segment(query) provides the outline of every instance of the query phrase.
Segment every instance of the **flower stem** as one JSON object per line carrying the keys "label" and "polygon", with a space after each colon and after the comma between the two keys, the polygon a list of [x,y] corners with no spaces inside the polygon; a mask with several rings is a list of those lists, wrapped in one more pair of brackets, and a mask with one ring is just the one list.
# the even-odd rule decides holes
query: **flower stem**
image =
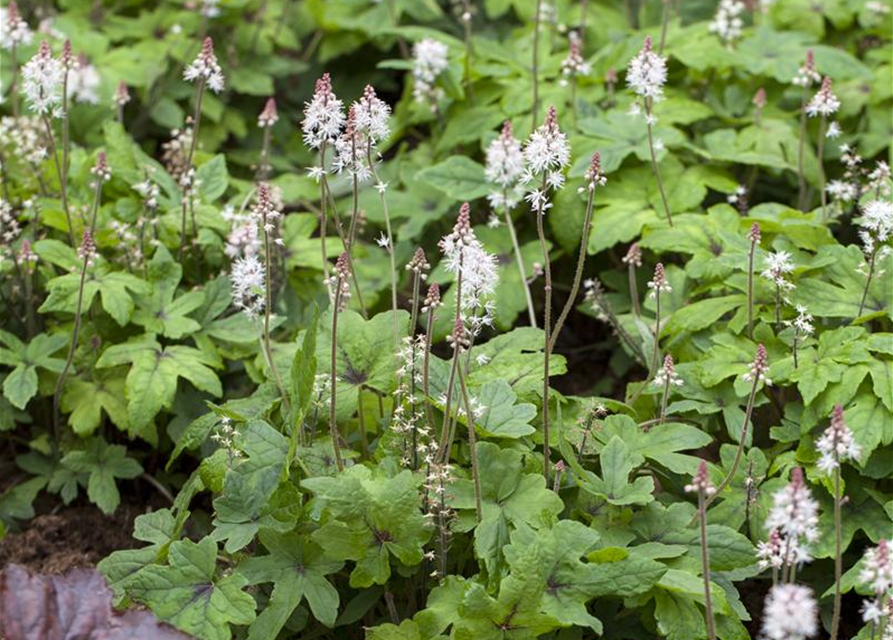
{"label": "flower stem", "polygon": [[67,196],[67,187],[55,142],[55,139],[50,121],[45,114],[42,118],[47,133],[50,150],[54,165],[60,185],[60,196],[63,210],[65,214],[66,218],[71,246],[74,248],[76,244],[73,226]]}
{"label": "flower stem", "polygon": [[820,182],[820,193],[822,212],[822,218],[823,222],[827,221],[827,195],[825,186],[826,178],[823,165],[824,145],[824,141],[826,129],[826,117],[822,115],[819,127],[817,145],[818,167]]}
{"label": "flower stem", "polygon": [[634,264],[631,261],[628,267],[628,275],[630,295],[634,314],[637,318],[641,316],[641,309],[637,287],[636,268]]}
{"label": "flower stem", "polygon": [[[443,424],[441,430],[441,437],[438,450],[438,462],[448,465],[452,440],[450,436],[450,413],[451,403],[460,357],[459,341],[455,340],[453,347],[453,352],[450,373],[447,385]],[[461,313],[462,289],[462,278],[464,258],[464,252],[460,248],[456,287],[457,291],[454,324],[458,323]]]}
{"label": "flower stem", "polygon": [[370,456],[365,420],[362,402],[362,384],[358,388],[358,408],[357,413],[360,438],[361,454],[362,452],[363,459],[369,460]]}
{"label": "flower stem", "polygon": [[654,375],[657,371],[658,367],[660,348],[659,350],[661,318],[661,292],[659,286],[654,290],[656,305],[656,311],[654,337],[650,369],[650,375]]}
{"label": "flower stem", "polygon": [[336,286],[333,308],[331,354],[331,379],[329,427],[332,440],[335,459],[338,472],[343,471],[344,467],[340,449],[340,435],[336,420],[336,400],[337,378],[337,320],[341,303],[341,287],[339,282]]}
{"label": "flower stem", "polygon": [[[398,306],[397,297],[397,275],[395,257],[395,250],[390,219],[388,206],[384,188],[378,188],[381,205],[384,215],[388,244],[388,252],[390,261],[391,279],[391,298],[393,317],[394,349],[398,349],[399,344],[398,326],[397,315]],[[371,151],[371,141],[367,147],[367,159],[377,185],[383,185],[374,164]]]}
{"label": "flower stem", "polygon": [[751,240],[748,258],[747,279],[747,304],[748,336],[751,340],[753,337],[753,318],[754,296],[754,281],[753,272],[756,244],[756,240]]}
{"label": "flower stem", "polygon": [[805,168],[805,148],[807,117],[806,112],[806,107],[808,95],[806,86],[804,87],[801,99],[800,120],[798,155],[798,209],[803,210],[805,205],[806,193]]}
{"label": "flower stem", "polygon": [[533,91],[532,120],[532,130],[535,130],[539,119],[538,115],[539,103],[539,43],[540,27],[542,8],[542,0],[536,0],[535,11],[535,30],[534,30],[532,71]]}
{"label": "flower stem", "polygon": [[662,396],[661,409],[658,424],[663,424],[665,420],[668,401],[670,390],[670,379],[668,375],[665,382],[664,389]]}
{"label": "flower stem", "polygon": [[324,280],[330,296],[332,295],[330,280],[329,266],[326,249],[327,205],[327,185],[325,179],[325,164],[326,142],[324,139],[320,146],[320,163],[323,174],[320,178],[320,205],[319,218],[320,240],[322,267],[324,275]]}
{"label": "flower stem", "polygon": [[744,420],[735,457],[731,468],[726,476],[721,483],[717,486],[716,491],[705,500],[704,507],[705,511],[717,496],[719,496],[724,489],[728,487],[737,471],[740,464],[747,437],[748,429],[752,414],[756,394],[759,381],[759,376],[755,376],[746,408]]}
{"label": "flower stem", "polygon": [[861,299],[857,317],[861,317],[863,313],[873,275],[875,270],[879,243],[875,241],[871,256],[869,263],[869,271],[866,280],[866,282]]}
{"label": "flower stem", "polygon": [[650,99],[645,99],[646,113],[646,122],[650,156],[652,165],[662,202],[667,222],[671,228],[673,223],[658,164],[653,137],[653,126],[651,123],[652,104]]}
{"label": "flower stem", "polygon": [[271,346],[270,333],[270,326],[272,302],[272,290],[273,284],[272,275],[271,245],[267,228],[268,224],[265,214],[261,224],[263,230],[266,278],[263,332],[263,345],[266,352],[270,370],[281,396],[286,413],[290,412],[290,404],[288,394],[274,360]]}
{"label": "flower stem", "polygon": [[700,533],[702,570],[704,583],[705,607],[705,619],[707,630],[708,640],[716,640],[715,625],[711,595],[709,553],[707,534],[707,525],[705,493],[702,488],[699,492],[699,500],[698,513],[700,524]]}
{"label": "flower stem", "polygon": [[841,485],[841,472],[839,455],[835,454],[837,465],[835,469],[834,480],[834,508],[835,530],[835,589],[831,631],[830,640],[837,640],[841,613],[841,592],[842,558]]}
{"label": "flower stem", "polygon": [[477,521],[482,521],[482,495],[481,482],[476,445],[476,440],[474,418],[465,381],[463,372],[461,370],[457,373],[465,407],[467,422],[470,454],[472,465],[472,471]]}
{"label": "flower stem", "polygon": [[[536,314],[523,260],[515,228],[512,219],[509,207],[506,205],[504,209],[504,215],[511,239],[518,269],[524,290],[530,324],[533,328],[537,328],[537,323]],[[504,201],[505,203],[506,190],[504,190]]]}
{"label": "flower stem", "polygon": [[545,282],[544,326],[545,336],[543,367],[543,444],[544,466],[543,471],[547,486],[549,485],[550,473],[550,425],[549,406],[550,384],[549,374],[551,345],[552,341],[551,326],[552,283],[550,259],[545,237],[543,221],[544,212],[540,210],[536,213],[537,221],[537,230],[544,262]]}
{"label": "flower stem", "polygon": [[658,51],[658,55],[663,55],[668,27],[670,12],[670,0],[663,0],[663,6],[661,30]]}
{"label": "flower stem", "polygon": [[12,74],[10,86],[10,98],[12,102],[12,113],[14,119],[18,119],[19,114],[18,93],[17,87],[19,70],[18,66],[17,49],[17,45],[15,41],[13,41],[10,53],[10,57],[12,62]]}
{"label": "flower stem", "polygon": [[[189,208],[190,193],[194,188],[194,176],[189,176],[189,172],[193,169],[194,154],[196,150],[201,120],[201,109],[205,85],[205,77],[200,77],[197,82],[195,105],[193,120],[193,131],[185,166],[188,178],[188,183],[185,188],[181,203],[181,238],[178,256],[182,263],[186,247],[187,229],[187,215]],[[193,218],[193,227],[195,227],[194,216]]]}
{"label": "flower stem", "polygon": [[577,263],[574,278],[569,296],[556,321],[551,334],[548,347],[550,351],[553,349],[569,313],[573,306],[577,296],[582,279],[585,263],[591,227],[595,188],[590,188],[585,214]]}

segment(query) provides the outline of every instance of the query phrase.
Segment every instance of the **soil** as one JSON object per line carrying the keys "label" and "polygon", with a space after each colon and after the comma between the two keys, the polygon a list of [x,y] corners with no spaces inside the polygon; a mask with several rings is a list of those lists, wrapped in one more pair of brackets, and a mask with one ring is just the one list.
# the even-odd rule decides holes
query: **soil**
{"label": "soil", "polygon": [[132,538],[133,519],[145,511],[145,507],[124,504],[119,507],[113,515],[107,517],[98,509],[92,506],[78,506],[61,509],[54,513],[38,515],[27,523],[22,523],[23,529],[17,532],[9,532],[0,542],[0,568],[13,563],[23,565],[35,572],[47,574],[62,574],[73,568],[91,567],[115,550],[131,548],[142,544]]}

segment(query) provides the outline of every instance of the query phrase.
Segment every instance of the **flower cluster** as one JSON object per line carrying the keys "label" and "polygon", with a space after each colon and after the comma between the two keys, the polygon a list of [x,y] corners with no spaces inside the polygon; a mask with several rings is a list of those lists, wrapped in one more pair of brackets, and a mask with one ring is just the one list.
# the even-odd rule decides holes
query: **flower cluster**
{"label": "flower cluster", "polygon": [[331,80],[329,73],[324,73],[322,77],[317,80],[314,93],[310,101],[305,103],[304,118],[302,122],[303,140],[306,145],[312,149],[318,149],[325,143],[334,143],[338,138],[345,123],[342,101],[336,96],[332,89]]}
{"label": "flower cluster", "polygon": [[655,298],[661,293],[671,293],[673,289],[666,278],[665,269],[663,263],[658,262],[655,266],[653,278],[647,282],[647,287],[651,290],[650,297]]}
{"label": "flower cluster", "polygon": [[809,117],[814,117],[818,116],[827,117],[837,112],[841,105],[840,101],[835,94],[831,91],[832,82],[830,78],[826,76],[822,81],[821,88],[809,102],[806,106],[806,112]]}
{"label": "flower cluster", "polygon": [[91,266],[93,263],[96,256],[96,247],[93,235],[89,229],[85,229],[83,232],[81,245],[79,247],[77,252],[79,259],[83,261],[86,266]]}
{"label": "flower cluster", "polygon": [[846,460],[858,460],[862,449],[855,441],[852,432],[845,423],[842,406],[838,403],[834,408],[830,424],[816,443],[816,447],[820,454],[820,458],[817,465],[824,473],[829,473],[840,467],[840,463]]}
{"label": "flower cluster", "polygon": [[235,442],[235,438],[238,434],[238,429],[234,426],[232,418],[225,416],[221,416],[219,424],[215,428],[214,432],[211,436],[211,439],[216,442],[227,451],[228,457],[228,463],[232,465],[233,460],[244,456],[243,452],[238,447]]}
{"label": "flower cluster", "polygon": [[808,313],[808,308],[798,304],[795,308],[798,314],[793,321],[784,321],[784,325],[793,327],[797,337],[808,337],[814,333],[813,316]]}
{"label": "flower cluster", "polygon": [[873,200],[862,206],[862,217],[856,222],[861,228],[859,233],[863,246],[863,253],[869,257],[877,251],[876,260],[882,259],[891,249],[887,246],[880,248],[880,245],[887,242],[893,234],[893,202],[882,200]]}
{"label": "flower cluster", "polygon": [[595,190],[597,186],[603,186],[607,184],[607,179],[602,172],[601,165],[601,154],[597,151],[592,154],[590,165],[584,175],[584,179],[586,183],[586,187],[579,190],[581,192],[587,190],[591,192]]}
{"label": "flower cluster", "polygon": [[448,46],[431,38],[426,38],[415,43],[413,47],[413,75],[414,81],[413,94],[417,102],[428,102],[435,111],[437,101],[442,93],[434,86],[438,76],[448,68]]}
{"label": "flower cluster", "polygon": [[563,61],[561,67],[562,75],[566,78],[574,78],[589,75],[591,68],[590,64],[583,58],[581,38],[576,32],[572,31],[569,35],[569,51],[567,56]]}
{"label": "flower cluster", "polygon": [[271,128],[279,119],[276,101],[272,96],[266,102],[264,108],[258,116],[258,128]]}
{"label": "flower cluster", "polygon": [[804,640],[815,636],[818,631],[817,617],[818,613],[818,607],[812,590],[807,587],[795,584],[778,584],[771,589],[767,597],[764,610],[762,631],[764,637],[768,640]]}
{"label": "flower cluster", "polygon": [[485,176],[490,183],[494,184],[497,188],[488,195],[488,200],[491,206],[495,209],[502,207],[513,208],[518,202],[522,189],[520,185],[520,180],[524,171],[524,156],[521,149],[521,142],[514,137],[511,122],[506,120],[499,136],[488,145],[485,155],[486,159]]}
{"label": "flower cluster", "polygon": [[126,83],[122,79],[119,83],[113,96],[112,101],[114,106],[123,108],[126,105],[132,100]]}
{"label": "flower cluster", "polygon": [[39,119],[35,116],[21,116],[17,118],[10,116],[4,116],[0,121],[0,149],[6,162],[14,158],[31,165],[39,165],[47,156],[48,152],[44,140],[44,135]]}
{"label": "flower cluster", "polygon": [[265,305],[266,283],[264,266],[255,255],[249,254],[235,260],[232,265],[231,275],[232,283],[232,295],[235,306],[240,309],[250,318],[254,318],[262,312]]}
{"label": "flower cluster", "polygon": [[354,103],[349,109],[344,132],[334,143],[335,151],[335,156],[332,163],[333,170],[339,174],[344,172],[362,182],[368,180],[373,174],[365,150],[365,138],[359,131],[356,124],[357,110]]}
{"label": "flower cluster", "polygon": [[99,96],[97,92],[101,84],[101,78],[95,66],[89,62],[83,53],[72,66],[67,78],[67,97],[72,101],[94,105],[99,104]]}
{"label": "flower cluster", "polygon": [[[523,185],[531,184],[526,198],[535,212],[541,215],[552,207],[548,192],[560,189],[564,184],[564,170],[570,162],[570,147],[565,133],[560,131],[555,108],[550,106],[543,124],[531,134],[524,146],[523,152],[525,170],[521,178]],[[541,184],[536,189],[536,182],[541,180]]]}
{"label": "flower cluster", "polygon": [[185,126],[181,129],[172,129],[170,140],[162,144],[162,161],[169,174],[179,182],[182,176],[186,174],[190,169],[188,157],[194,133],[191,118],[187,118]]}
{"label": "flower cluster", "polygon": [[639,243],[635,242],[630,245],[627,252],[621,260],[626,265],[638,268],[642,266],[642,252]]}
{"label": "flower cluster", "polygon": [[54,57],[48,43],[44,40],[40,44],[38,51],[22,68],[22,83],[21,90],[27,101],[29,108],[37,115],[49,115],[53,117],[61,117],[62,87],[66,71],[62,62]]}
{"label": "flower cluster", "polygon": [[697,493],[706,496],[714,494],[716,490],[710,479],[706,462],[701,460],[695,474],[692,479],[691,483],[685,486],[684,490],[689,493]]}
{"label": "flower cluster", "polygon": [[426,338],[424,334],[413,337],[405,336],[396,355],[400,364],[396,372],[397,380],[394,409],[391,418],[391,427],[395,433],[401,436],[402,444],[401,463],[407,467],[417,468],[420,463],[427,465],[432,464],[435,460],[438,448],[438,443],[425,419],[423,394],[419,392],[423,383],[423,361],[426,345]]}
{"label": "flower cluster", "polygon": [[10,50],[15,47],[30,45],[33,39],[33,33],[28,25],[18,12],[18,7],[16,2],[12,1],[7,5],[6,14],[0,22],[0,48]]}
{"label": "flower cluster", "polygon": [[792,472],[790,484],[773,494],[773,503],[765,522],[766,529],[771,533],[774,529],[782,542],[783,553],[782,564],[791,565],[804,563],[811,560],[809,545],[815,543],[819,538],[818,523],[818,502],[813,498],[810,490],[805,482],[802,469],[795,467]]}
{"label": "flower cluster", "polygon": [[390,126],[389,122],[391,111],[390,105],[378,98],[374,88],[370,85],[366,85],[363,95],[359,100],[353,103],[356,131],[363,136],[373,146],[378,142],[387,139],[390,135]]}
{"label": "flower cluster", "polygon": [[667,80],[666,60],[654,51],[651,36],[646,36],[642,49],[630,62],[627,69],[626,80],[628,86],[638,95],[648,100],[659,101],[663,95],[663,87]]}
{"label": "flower cluster", "polygon": [[199,53],[192,63],[187,66],[184,71],[184,79],[189,82],[193,82],[198,80],[206,83],[211,90],[216,93],[223,91],[225,80],[220,66],[214,51],[214,46],[212,38],[206,37],[203,42],[201,49]]}
{"label": "flower cluster", "polygon": [[684,382],[675,370],[675,364],[671,355],[667,354],[664,359],[663,366],[656,371],[653,381],[653,384],[660,387],[667,385],[672,386],[683,386]]}
{"label": "flower cluster", "polygon": [[740,0],[720,0],[716,13],[708,28],[711,33],[715,33],[724,43],[730,47],[741,37],[744,25],[742,15],[746,9],[745,3]]}
{"label": "flower cluster", "polygon": [[757,383],[763,381],[767,386],[771,386],[772,382],[766,375],[769,369],[767,350],[763,344],[759,344],[755,356],[754,360],[750,366],[749,371],[742,376],[742,379],[746,381],[752,381]]}
{"label": "flower cluster", "polygon": [[772,282],[782,291],[789,291],[795,288],[793,284],[786,277],[794,271],[794,265],[791,259],[791,254],[785,250],[766,254],[765,263],[765,269],[761,272],[762,277]]}
{"label": "flower cluster", "polygon": [[874,598],[867,600],[862,607],[863,622],[877,624],[884,618],[883,600],[888,591],[893,588],[893,554],[890,549],[893,545],[893,540],[881,539],[876,547],[866,550],[858,578],[859,582],[875,594]]}
{"label": "flower cluster", "polygon": [[349,258],[346,252],[342,252],[337,259],[330,281],[333,299],[338,299],[337,311],[343,311],[347,306],[350,296],[350,287],[349,283],[350,277],[350,265]]}
{"label": "flower cluster", "polygon": [[792,84],[802,87],[806,89],[821,81],[821,76],[816,72],[814,54],[810,48],[806,53],[804,64],[799,69],[796,75],[792,80]]}
{"label": "flower cluster", "polygon": [[103,150],[97,153],[96,163],[90,170],[91,174],[96,177],[97,183],[92,185],[93,186],[107,182],[111,179],[111,170],[107,162],[107,155]]}
{"label": "flower cluster", "polygon": [[257,187],[256,197],[256,201],[251,211],[251,218],[255,224],[259,224],[264,232],[268,236],[274,236],[274,242],[280,246],[284,245],[282,238],[277,235],[277,222],[282,216],[274,197],[273,189],[267,183],[259,183]]}

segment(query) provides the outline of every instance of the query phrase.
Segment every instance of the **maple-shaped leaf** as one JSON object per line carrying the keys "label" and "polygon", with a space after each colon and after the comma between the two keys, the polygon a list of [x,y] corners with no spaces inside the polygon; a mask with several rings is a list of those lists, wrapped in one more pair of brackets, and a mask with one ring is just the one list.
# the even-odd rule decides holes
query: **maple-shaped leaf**
{"label": "maple-shaped leaf", "polygon": [[274,586],[267,606],[252,625],[248,635],[251,640],[262,640],[266,638],[275,638],[297,606],[305,598],[314,617],[328,627],[333,627],[337,616],[339,603],[339,592],[326,577],[342,568],[344,562],[328,559],[322,549],[306,535],[295,532],[281,534],[267,530],[260,533],[260,541],[268,552],[266,555],[255,555],[239,565],[238,572],[246,577],[249,584],[272,582]]}
{"label": "maple-shaped leaf", "polygon": [[563,504],[558,495],[546,488],[542,473],[524,473],[523,453],[510,449],[500,449],[497,445],[481,441],[477,446],[481,482],[482,516],[480,523],[476,521],[473,481],[466,479],[456,480],[451,487],[452,499],[450,503],[460,513],[456,528],[461,531],[474,530],[474,547],[476,556],[487,570],[491,585],[495,586],[505,571],[503,548],[509,541],[509,535],[514,527],[524,524],[535,529],[551,526],[552,520],[563,510]]}
{"label": "maple-shaped leaf", "polygon": [[126,457],[126,448],[122,445],[110,445],[102,438],[93,438],[88,441],[85,451],[71,451],[62,458],[62,465],[76,472],[89,474],[87,485],[87,497],[106,514],[114,512],[120,502],[120,496],[116,484],[116,478],[130,479],[142,474],[142,467],[136,460]]}
{"label": "maple-shaped leaf", "polygon": [[216,568],[217,544],[207,536],[197,543],[190,540],[176,541],[169,546],[168,565],[151,565],[134,576],[128,590],[132,598],[147,605],[160,619],[165,620],[182,630],[205,640],[229,640],[232,636],[231,625],[249,625],[255,620],[255,600],[242,589],[247,585],[247,579],[239,573],[219,576]]}
{"label": "maple-shaped leaf", "polygon": [[62,334],[38,334],[27,345],[13,334],[0,329],[0,341],[6,348],[0,348],[0,364],[11,366],[13,370],[3,380],[3,394],[15,408],[24,409],[27,404],[38,392],[38,368],[57,373],[62,371],[65,360],[52,356],[70,342],[69,336]]}
{"label": "maple-shaped leaf", "polygon": [[639,477],[630,482],[629,475],[641,460],[640,456],[631,453],[626,443],[619,436],[613,436],[606,446],[602,449],[600,457],[601,473],[600,477],[591,472],[586,471],[581,487],[588,492],[606,499],[611,505],[647,504],[653,500],[654,482],[652,477]]}
{"label": "maple-shaped leaf", "polygon": [[350,576],[350,586],[364,589],[374,584],[384,584],[391,576],[391,556],[408,566],[422,563],[423,546],[431,534],[420,509],[419,478],[408,471],[403,471],[392,478],[375,477],[367,467],[356,465],[335,477],[321,477],[304,480],[302,485],[314,493],[322,508],[324,525],[312,534],[314,542],[321,546],[329,557],[339,560],[353,560],[356,564]]}
{"label": "maple-shaped leaf", "polygon": [[125,396],[125,381],[105,371],[96,371],[93,375],[93,379],[89,380],[79,377],[70,378],[66,384],[64,393],[61,400],[62,411],[69,413],[68,422],[76,434],[82,437],[90,436],[99,426],[104,412],[117,427],[124,431],[128,431],[127,410],[127,402]]}
{"label": "maple-shaped leaf", "polygon": [[[120,326],[126,325],[130,319],[134,309],[133,295],[148,295],[151,286],[140,278],[127,272],[113,270],[111,265],[98,255],[88,269],[83,291],[82,311],[89,309],[96,295],[100,296],[102,307]],[[77,259],[73,249],[55,240],[39,240],[33,248],[38,255],[68,270],[75,270],[52,279],[47,284],[49,295],[38,310],[43,313],[53,311],[74,314],[77,310],[77,302],[79,293],[81,261]]]}
{"label": "maple-shaped leaf", "polygon": [[200,330],[201,326],[196,320],[188,316],[202,305],[205,296],[202,291],[192,291],[176,296],[182,273],[182,266],[174,261],[168,250],[161,244],[156,250],[152,259],[148,264],[148,278],[151,288],[148,293],[137,296],[137,310],[133,313],[132,321],[141,326],[149,333],[153,333],[176,339]]}
{"label": "maple-shaped leaf", "polygon": [[180,345],[162,347],[153,334],[145,334],[127,342],[111,346],[103,352],[96,364],[97,369],[131,364],[126,380],[125,391],[128,403],[128,426],[131,434],[140,436],[153,443],[157,437],[154,430],[154,418],[162,408],[171,408],[177,388],[177,382],[180,377],[187,379],[198,389],[214,396],[223,395],[220,380],[210,367],[211,363],[203,352],[197,349]]}

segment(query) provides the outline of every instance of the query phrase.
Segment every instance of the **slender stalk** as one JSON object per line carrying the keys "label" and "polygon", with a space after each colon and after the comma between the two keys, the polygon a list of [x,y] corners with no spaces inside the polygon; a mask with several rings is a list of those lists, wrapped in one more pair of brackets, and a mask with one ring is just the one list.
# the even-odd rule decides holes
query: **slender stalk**
{"label": "slender stalk", "polygon": [[660,351],[659,347],[660,337],[661,315],[661,292],[659,287],[655,289],[656,312],[655,321],[654,338],[651,361],[650,370],[651,375],[654,375],[658,368],[659,355]]}
{"label": "slender stalk", "polygon": [[658,52],[659,55],[663,55],[666,39],[670,14],[670,0],[663,0],[663,6],[661,30]]}
{"label": "slender stalk", "polygon": [[337,321],[341,304],[342,290],[339,276],[339,282],[336,286],[335,297],[333,307],[331,354],[331,378],[329,428],[332,440],[336,464],[338,471],[343,471],[344,467],[340,449],[340,435],[336,420],[337,359]]}
{"label": "slender stalk", "polygon": [[334,197],[329,188],[327,179],[324,174],[322,180],[325,181],[324,189],[335,225],[336,232],[342,244],[343,249],[347,256],[348,264],[350,268],[350,277],[354,285],[355,290],[360,311],[364,319],[368,319],[368,313],[364,303],[356,270],[354,266],[348,235],[345,233],[338,215]]}
{"label": "slender stalk", "polygon": [[[64,64],[64,70],[62,89],[62,108],[61,119],[62,141],[62,165],[61,170],[63,191],[67,193],[68,177],[70,166],[70,127],[69,112],[68,89],[69,69],[67,64]],[[65,44],[70,47],[70,43]]]}
{"label": "slender stalk", "polygon": [[628,276],[630,293],[634,315],[638,318],[641,317],[641,309],[637,287],[636,270],[636,266],[631,261],[628,266]]}
{"label": "slender stalk", "polygon": [[[184,192],[181,201],[181,236],[178,257],[179,261],[183,262],[187,236],[187,215],[190,209],[189,201],[191,200],[190,194],[193,188],[194,177],[189,175],[193,167],[194,154],[196,150],[200,127],[201,117],[201,108],[205,86],[205,78],[202,76],[198,78],[193,119],[193,131],[185,166],[185,170],[188,177],[188,183],[184,188]],[[195,227],[194,212],[193,214],[193,227]]]}
{"label": "slender stalk", "polygon": [[861,317],[863,313],[873,275],[876,267],[876,260],[878,251],[879,243],[875,240],[869,263],[869,271],[867,275],[865,287],[862,294],[858,313],[857,317]]}
{"label": "slender stalk", "polygon": [[396,351],[399,343],[397,312],[398,308],[397,295],[397,274],[395,258],[395,250],[390,219],[389,210],[385,194],[386,190],[386,186],[380,179],[372,157],[371,140],[367,146],[367,160],[369,165],[372,170],[384,214],[388,244],[388,252],[390,261],[391,277],[391,297],[393,317],[394,346]]}
{"label": "slender stalk", "polygon": [[469,397],[465,382],[464,375],[460,370],[458,375],[460,387],[465,407],[467,422],[470,454],[472,465],[472,471],[477,522],[482,521],[482,495],[481,482],[476,445],[476,439],[474,419]]}
{"label": "slender stalk", "polygon": [[700,524],[700,533],[702,570],[704,583],[705,607],[705,619],[707,630],[708,640],[716,640],[715,623],[711,597],[710,580],[710,575],[709,552],[706,526],[707,522],[705,500],[705,491],[701,489],[698,496],[698,513]]}
{"label": "slender stalk", "polygon": [[290,405],[288,393],[276,366],[271,346],[270,333],[270,326],[272,303],[272,289],[273,285],[272,276],[271,244],[267,228],[268,224],[266,214],[264,214],[261,225],[263,231],[266,280],[263,331],[263,346],[266,353],[270,370],[281,396],[286,413],[290,412]]}
{"label": "slender stalk", "polygon": [[836,466],[834,476],[834,508],[835,530],[835,588],[831,632],[830,640],[837,640],[841,613],[841,587],[842,565],[842,530],[841,507],[841,480],[840,457],[835,451]]}
{"label": "slender stalk", "polygon": [[807,121],[806,106],[808,98],[808,93],[807,86],[804,86],[801,99],[799,136],[798,153],[798,209],[803,210],[805,204],[806,192],[805,169],[805,148]]}
{"label": "slender stalk", "polygon": [[538,115],[539,105],[539,47],[540,27],[542,8],[542,0],[536,0],[535,11],[535,26],[533,46],[532,76],[533,86],[532,125],[532,130],[535,130],[539,119]]}
{"label": "slender stalk", "polygon": [[18,119],[19,113],[19,106],[17,85],[18,81],[19,68],[17,54],[17,44],[13,40],[10,56],[12,63],[12,74],[10,88],[10,98],[12,102],[12,111],[14,119]]}
{"label": "slender stalk", "polygon": [[826,177],[823,165],[824,146],[824,141],[826,133],[826,127],[827,123],[826,116],[822,115],[820,121],[817,144],[818,167],[820,182],[820,195],[822,211],[822,220],[827,222],[827,204],[826,181]]}
{"label": "slender stalk", "polygon": [[748,256],[747,281],[747,309],[748,331],[748,338],[753,339],[753,318],[754,296],[754,265],[755,251],[757,240],[752,237],[750,245],[750,250]]}
{"label": "slender stalk", "polygon": [[464,0],[465,11],[461,18],[464,30],[465,55],[463,84],[470,103],[474,104],[473,88],[471,78],[471,70],[474,50],[472,36],[472,19],[471,6],[469,0]]}
{"label": "slender stalk", "polygon": [[780,287],[776,282],[775,299],[775,321],[776,327],[779,331],[781,327],[781,291]]}
{"label": "slender stalk", "polygon": [[585,214],[577,263],[574,278],[569,296],[561,312],[556,321],[549,340],[549,350],[553,349],[568,315],[575,302],[582,280],[591,228],[595,188],[590,188]]}
{"label": "slender stalk", "polygon": [[271,126],[265,126],[264,130],[261,154],[260,165],[258,168],[258,180],[262,181],[268,178],[270,168],[269,161],[269,150],[271,138]]}
{"label": "slender stalk", "polygon": [[[543,434],[544,476],[548,487],[550,476],[550,459],[551,455],[550,442],[550,422],[549,409],[550,381],[549,376],[551,345],[552,341],[551,326],[552,280],[550,259],[545,237],[543,221],[544,214],[541,210],[536,213],[537,221],[537,230],[544,262],[545,281],[544,328],[545,334],[543,380]],[[545,183],[542,191],[545,191]]]}
{"label": "slender stalk", "polygon": [[647,134],[651,161],[658,187],[667,221],[671,228],[673,224],[670,210],[664,188],[659,167],[657,160],[653,137],[652,112],[652,103],[651,99],[645,99]]}
{"label": "slender stalk", "polygon": [[[536,314],[523,260],[516,232],[511,215],[510,208],[506,205],[504,208],[504,215],[506,223],[512,243],[517,265],[523,286],[524,290],[530,324],[533,328],[537,328],[537,323]],[[506,202],[507,190],[503,189],[503,201]]]}
{"label": "slender stalk", "polygon": [[433,412],[430,400],[430,351],[433,340],[433,331],[435,316],[435,309],[432,307],[428,312],[425,339],[425,348],[423,358],[423,387],[426,418],[429,431],[432,435],[434,432],[434,425]]}
{"label": "slender stalk", "polygon": [[[460,356],[459,340],[456,340],[453,345],[453,352],[450,372],[446,392],[444,415],[438,452],[438,462],[448,464],[452,439],[450,435],[450,411],[453,391],[456,379]],[[454,326],[459,322],[461,314],[462,286],[463,282],[462,274],[464,259],[464,251],[460,250],[456,284],[457,291],[454,321]],[[427,377],[427,363],[426,365],[426,379]]]}
{"label": "slender stalk", "polygon": [[327,289],[330,296],[332,295],[330,280],[329,266],[326,249],[327,205],[327,184],[325,178],[325,163],[326,149],[327,145],[324,139],[320,146],[320,162],[322,174],[319,179],[320,189],[320,202],[319,221],[322,268]]}
{"label": "slender stalk", "polygon": [[59,159],[52,127],[48,117],[45,115],[41,117],[47,133],[50,150],[49,151],[52,158],[58,179],[60,183],[60,194],[63,210],[65,214],[71,246],[76,246],[73,226],[67,196],[67,188],[61,164]]}
{"label": "slender stalk", "polygon": [[364,459],[368,460],[370,456],[366,426],[365,421],[365,417],[362,404],[362,384],[358,389],[358,409],[357,413],[360,436],[360,440],[361,452]]}
{"label": "slender stalk", "polygon": [[799,332],[795,327],[792,345],[792,351],[794,368],[798,370],[798,342]]}
{"label": "slender stalk", "polygon": [[664,388],[662,396],[660,415],[658,424],[663,424],[665,420],[668,401],[670,390],[671,382],[669,374],[664,384]]}
{"label": "slender stalk", "polygon": [[754,380],[748,400],[738,446],[732,466],[725,478],[717,487],[715,492],[706,498],[704,505],[705,511],[715,499],[724,489],[728,487],[737,471],[741,461],[754,405],[755,398],[760,378],[758,375],[754,375]]}

